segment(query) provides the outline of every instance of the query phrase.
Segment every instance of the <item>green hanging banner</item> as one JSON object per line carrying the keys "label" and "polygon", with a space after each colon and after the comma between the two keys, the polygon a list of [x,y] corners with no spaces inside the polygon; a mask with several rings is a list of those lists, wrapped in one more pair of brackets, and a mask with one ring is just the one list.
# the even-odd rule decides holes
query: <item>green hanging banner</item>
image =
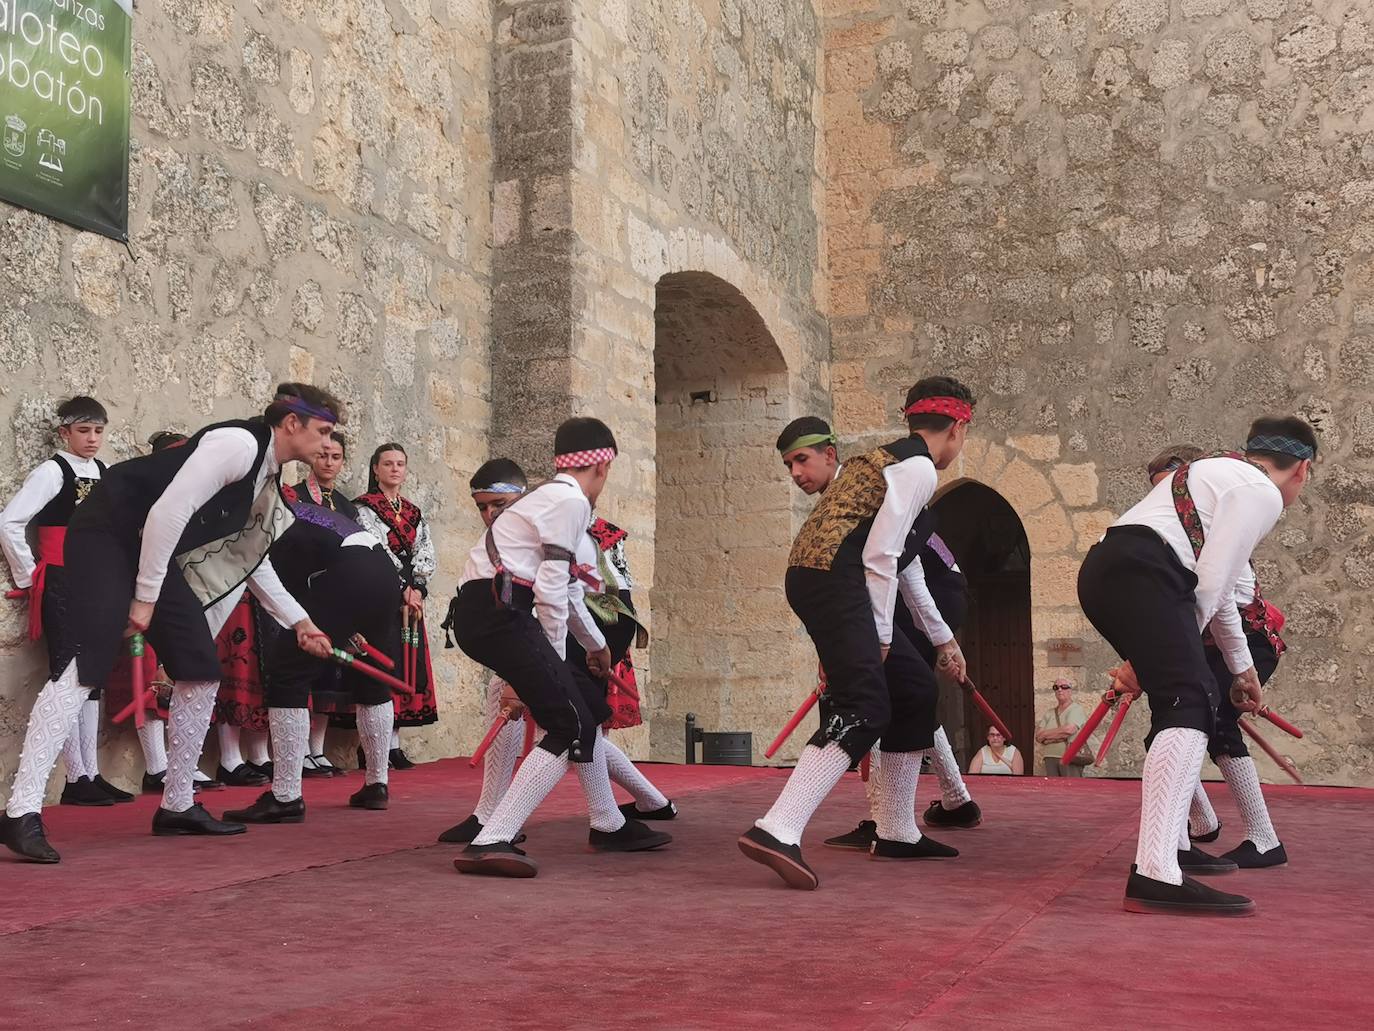
{"label": "green hanging banner", "polygon": [[0,198],[124,242],[127,238],[132,0],[0,0]]}

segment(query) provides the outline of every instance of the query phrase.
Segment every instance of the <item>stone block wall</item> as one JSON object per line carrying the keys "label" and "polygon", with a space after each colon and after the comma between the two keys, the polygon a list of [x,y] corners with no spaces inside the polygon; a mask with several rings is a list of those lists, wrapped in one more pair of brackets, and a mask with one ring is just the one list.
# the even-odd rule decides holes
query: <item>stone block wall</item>
{"label": "stone block wall", "polygon": [[[1236,444],[1254,415],[1299,411],[1319,428],[1324,452],[1315,483],[1259,553],[1259,580],[1288,612],[1290,651],[1273,682],[1272,701],[1310,733],[1286,746],[1311,781],[1366,783],[1374,770],[1374,664],[1368,639],[1374,494],[1367,414],[1374,343],[1374,14],[1365,3],[1297,0],[1098,0],[1068,3],[993,0],[833,0],[824,6],[826,219],[835,413],[855,448],[897,431],[901,390],[920,375],[943,370],[969,381],[982,400],[962,472],[1003,492],[1024,519],[1032,552],[1038,703],[1056,673],[1075,674],[1085,703],[1099,694],[1110,653],[1076,612],[1075,567],[1103,526],[1143,494],[1143,463],[1167,443]],[[1061,635],[1089,640],[1084,669],[1049,668],[1043,642]],[[1138,771],[1144,712],[1131,715],[1110,771]]]}

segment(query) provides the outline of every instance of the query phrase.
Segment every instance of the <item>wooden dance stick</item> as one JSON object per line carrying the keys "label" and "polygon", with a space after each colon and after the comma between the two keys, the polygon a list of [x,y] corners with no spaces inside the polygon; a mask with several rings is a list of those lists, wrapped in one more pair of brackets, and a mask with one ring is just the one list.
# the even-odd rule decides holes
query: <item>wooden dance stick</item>
{"label": "wooden dance stick", "polygon": [[1131,705],[1138,696],[1135,692],[1125,691],[1120,694],[1116,714],[1102,743],[1095,761],[1094,765],[1100,767],[1103,763]]}
{"label": "wooden dance stick", "polygon": [[1302,730],[1281,717],[1266,705],[1257,711],[1257,715],[1262,716],[1284,732],[1295,738],[1303,738]]}
{"label": "wooden dance stick", "polygon": [[349,653],[335,647],[331,651],[330,657],[336,664],[354,669],[365,676],[388,686],[393,692],[409,697],[414,693],[411,687],[402,681],[381,670],[366,663]]}
{"label": "wooden dance stick", "polygon": [[1237,721],[1241,729],[1282,769],[1297,783],[1302,784],[1302,779],[1295,766],[1290,760],[1283,756],[1258,732],[1248,720],[1242,718]]}
{"label": "wooden dance stick", "polygon": [[469,767],[476,767],[483,758],[500,732],[510,720],[508,712],[502,711],[493,722],[487,733],[469,760]]}
{"label": "wooden dance stick", "polygon": [[1104,718],[1116,697],[1116,692],[1109,688],[1084,725],[1069,743],[1060,759],[1061,766],[1067,766],[1082,748]]}
{"label": "wooden dance stick", "polygon": [[133,716],[136,727],[142,728],[145,723],[145,710],[150,700],[148,691],[144,679],[144,669],[141,661],[144,653],[144,639],[142,633],[136,633],[128,638],[130,661],[131,702],[111,717],[112,722],[121,723]]}
{"label": "wooden dance stick", "polygon": [[388,670],[395,670],[395,663],[391,658],[379,650],[369,644],[361,634],[353,634],[349,639],[350,645],[358,652],[365,655],[382,668]]}
{"label": "wooden dance stick", "polygon": [[972,681],[966,677],[962,684],[971,694],[972,699],[990,725],[996,727],[1006,741],[1010,742],[1012,738],[1011,732],[983,696],[976,688]]}
{"label": "wooden dance stick", "polygon": [[825,686],[822,682],[811,692],[785,725],[764,754],[766,758],[772,758],[782,745],[811,710],[824,692]]}
{"label": "wooden dance stick", "polygon": [[26,598],[29,593],[27,589],[17,588],[6,591],[5,596],[6,600],[20,600]]}

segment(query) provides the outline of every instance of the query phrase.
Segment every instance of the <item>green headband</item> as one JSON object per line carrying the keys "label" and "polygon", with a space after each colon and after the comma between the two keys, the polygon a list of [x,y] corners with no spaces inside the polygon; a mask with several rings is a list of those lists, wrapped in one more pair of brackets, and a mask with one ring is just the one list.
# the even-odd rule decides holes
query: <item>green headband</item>
{"label": "green headband", "polygon": [[837,436],[832,432],[830,433],[815,433],[804,435],[794,440],[786,446],[780,449],[780,453],[784,455],[803,447],[818,447],[824,445],[833,445],[837,443]]}

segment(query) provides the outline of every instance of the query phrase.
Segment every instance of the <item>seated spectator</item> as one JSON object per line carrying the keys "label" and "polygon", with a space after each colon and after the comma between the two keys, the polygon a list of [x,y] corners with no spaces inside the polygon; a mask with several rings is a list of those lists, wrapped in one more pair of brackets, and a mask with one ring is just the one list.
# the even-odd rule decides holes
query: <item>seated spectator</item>
{"label": "seated spectator", "polygon": [[1008,742],[996,727],[990,727],[987,736],[987,743],[974,755],[967,772],[971,774],[1020,775],[1024,773],[1024,765],[1022,755],[1016,747]]}

